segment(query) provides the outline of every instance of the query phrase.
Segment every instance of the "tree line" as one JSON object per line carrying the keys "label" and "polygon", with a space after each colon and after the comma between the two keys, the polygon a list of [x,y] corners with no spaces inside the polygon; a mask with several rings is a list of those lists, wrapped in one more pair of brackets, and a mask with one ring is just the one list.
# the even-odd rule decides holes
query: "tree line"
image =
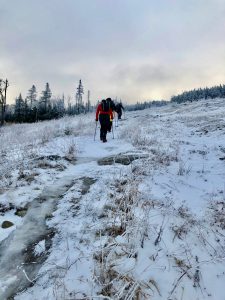
{"label": "tree line", "polygon": [[[12,105],[6,105],[6,93],[8,86],[8,80],[5,81],[2,81],[2,87],[5,82],[7,83],[0,91],[4,92],[4,107],[5,108],[0,111],[4,112],[4,117],[2,114],[2,125],[5,121],[11,123],[31,123],[44,120],[48,120],[60,118],[66,115],[75,115],[89,112],[94,110],[94,106],[91,105],[90,98],[90,91],[88,91],[88,95],[86,103],[84,103],[83,98],[84,90],[83,85],[80,79],[75,95],[75,102],[70,96],[67,100],[67,104],[64,95],[61,97],[53,97],[52,94],[49,83],[46,83],[45,88],[41,93],[42,94],[38,97],[37,89],[35,85],[34,85],[29,89],[25,98],[23,98],[21,93],[15,100],[15,103]],[[145,101],[144,103],[138,102],[136,104],[126,105],[126,110],[128,111],[141,110],[155,106],[160,106],[164,105],[168,102],[162,100],[160,101]]]}
{"label": "tree line", "polygon": [[158,107],[168,104],[168,101],[162,100],[151,100],[153,101],[137,102],[136,104],[128,105],[126,106],[126,110],[129,111],[143,110],[148,108],[157,107]]}
{"label": "tree line", "polygon": [[216,86],[209,88],[208,87],[204,88],[195,89],[190,91],[186,91],[176,96],[172,96],[171,98],[171,102],[181,103],[185,102],[190,101],[190,102],[195,101],[202,99],[208,99],[221,98],[225,98],[225,85],[218,85],[220,86]]}
{"label": "tree line", "polygon": [[[90,99],[90,92],[89,90],[87,100],[84,104],[83,98],[84,90],[81,79],[75,93],[75,102],[70,96],[67,100],[66,104],[64,95],[61,97],[53,97],[49,84],[50,83],[46,83],[45,88],[41,93],[39,98],[35,84],[28,91],[27,95],[24,99],[21,94],[15,99],[15,103],[12,105],[7,105],[7,94],[9,83],[7,79],[6,80],[0,79],[0,124],[3,125],[5,121],[18,123],[29,122],[34,122],[59,118],[65,115],[73,115],[90,112],[94,110],[94,108],[91,104]],[[176,96],[171,96],[171,102],[181,103],[189,101],[191,102],[203,99],[225,98],[225,85],[220,85],[218,86],[195,89],[190,91],[186,91]],[[161,100],[162,101],[155,100],[153,101],[137,102],[136,104],[126,105],[126,111],[142,110],[148,108],[166,105],[169,101]]]}
{"label": "tree line", "polygon": [[65,103],[65,98],[63,94],[62,97],[53,97],[52,94],[49,83],[46,83],[45,88],[41,93],[39,98],[36,87],[34,84],[28,91],[27,95],[24,99],[21,94],[15,99],[15,103],[12,105],[6,105],[6,92],[9,85],[7,80],[7,88],[4,81],[0,81],[0,97],[1,124],[3,125],[4,121],[9,122],[22,123],[26,122],[30,123],[39,121],[59,118],[65,115],[73,115],[82,113],[86,113],[93,110],[90,100],[90,91],[88,91],[88,97],[86,103],[84,103],[83,98],[84,91],[81,79],[75,93],[75,101],[72,101],[70,96],[67,100],[67,103]]}

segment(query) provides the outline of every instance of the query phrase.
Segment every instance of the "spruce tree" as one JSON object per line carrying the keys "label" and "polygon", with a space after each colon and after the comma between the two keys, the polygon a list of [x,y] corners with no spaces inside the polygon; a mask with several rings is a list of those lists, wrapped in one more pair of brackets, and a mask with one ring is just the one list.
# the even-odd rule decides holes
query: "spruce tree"
{"label": "spruce tree", "polygon": [[25,101],[23,99],[21,93],[17,99],[16,97],[15,106],[15,121],[20,123],[24,121],[25,117]]}

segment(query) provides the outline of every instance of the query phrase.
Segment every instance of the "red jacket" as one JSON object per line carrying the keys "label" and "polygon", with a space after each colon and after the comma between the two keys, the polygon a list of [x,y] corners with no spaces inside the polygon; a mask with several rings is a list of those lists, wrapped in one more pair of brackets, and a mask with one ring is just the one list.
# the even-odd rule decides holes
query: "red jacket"
{"label": "red jacket", "polygon": [[113,120],[113,112],[111,108],[110,108],[108,112],[103,111],[101,103],[100,103],[97,108],[96,113],[96,121],[98,121],[98,118],[100,114],[107,114],[109,115],[111,120]]}

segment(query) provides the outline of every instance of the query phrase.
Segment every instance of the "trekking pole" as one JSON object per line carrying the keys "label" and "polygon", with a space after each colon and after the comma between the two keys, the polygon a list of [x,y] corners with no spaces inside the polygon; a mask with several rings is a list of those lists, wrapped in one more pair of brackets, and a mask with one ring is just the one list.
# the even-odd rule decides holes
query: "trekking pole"
{"label": "trekking pole", "polygon": [[118,125],[118,114],[115,118],[115,127],[119,126]]}
{"label": "trekking pole", "polygon": [[114,140],[114,131],[113,126],[114,128],[113,123],[112,121],[112,135]]}
{"label": "trekking pole", "polygon": [[94,136],[94,142],[95,140],[96,134],[98,122],[96,121],[95,131]]}

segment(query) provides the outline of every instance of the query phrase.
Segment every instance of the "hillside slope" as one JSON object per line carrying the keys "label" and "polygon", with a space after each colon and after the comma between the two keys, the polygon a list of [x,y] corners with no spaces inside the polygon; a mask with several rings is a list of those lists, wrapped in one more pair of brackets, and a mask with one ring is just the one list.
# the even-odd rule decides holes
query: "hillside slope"
{"label": "hillside slope", "polygon": [[69,118],[32,125],[17,125],[1,129],[0,134],[3,142],[1,150],[1,167],[0,222],[11,221],[14,225],[6,229],[0,228],[0,300],[15,296],[15,300],[46,299],[157,299],[185,300],[206,299],[223,300],[225,296],[224,290],[225,268],[225,140],[225,104],[223,99],[217,99],[212,102],[202,101],[180,105],[170,104],[164,107],[129,113],[114,129],[114,140],[112,134],[108,134],[108,143],[104,144],[97,139],[93,141],[94,127],[93,115],[89,115],[79,118]]}

